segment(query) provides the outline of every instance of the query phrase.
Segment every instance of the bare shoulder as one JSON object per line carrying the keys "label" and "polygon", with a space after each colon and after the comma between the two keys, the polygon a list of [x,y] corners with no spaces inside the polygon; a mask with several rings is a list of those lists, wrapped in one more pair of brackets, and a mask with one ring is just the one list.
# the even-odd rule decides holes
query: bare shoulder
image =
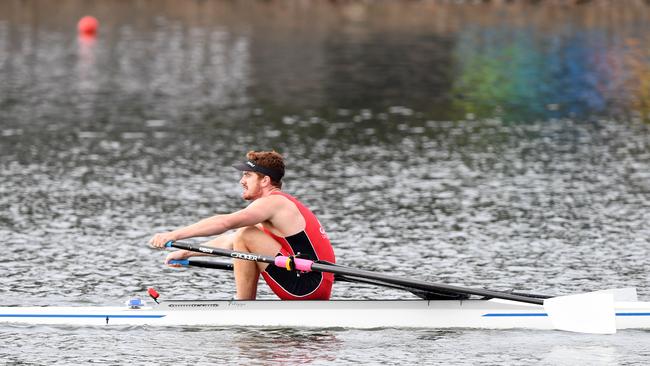
{"label": "bare shoulder", "polygon": [[262,205],[274,206],[275,208],[288,207],[292,207],[294,206],[291,200],[286,197],[282,195],[276,194],[273,194],[257,199],[254,203],[258,202]]}
{"label": "bare shoulder", "polygon": [[264,226],[273,230],[277,233],[284,235],[287,233],[293,233],[299,231],[301,227],[294,227],[294,224],[304,226],[304,222],[302,221],[300,212],[294,204],[288,199],[281,195],[269,195],[257,199],[250,204],[247,208],[241,211],[242,215],[247,218],[243,222],[250,223],[264,223]]}
{"label": "bare shoulder", "polygon": [[293,205],[291,201],[287,198],[281,195],[268,195],[257,199],[248,206],[252,208],[255,207],[263,207],[272,209],[276,210],[281,209],[287,207],[292,207]]}
{"label": "bare shoulder", "polygon": [[291,199],[283,195],[276,194],[272,194],[262,198],[265,211],[269,212],[269,218],[265,225],[273,232],[281,236],[286,236],[295,234],[305,229],[305,221],[299,209]]}

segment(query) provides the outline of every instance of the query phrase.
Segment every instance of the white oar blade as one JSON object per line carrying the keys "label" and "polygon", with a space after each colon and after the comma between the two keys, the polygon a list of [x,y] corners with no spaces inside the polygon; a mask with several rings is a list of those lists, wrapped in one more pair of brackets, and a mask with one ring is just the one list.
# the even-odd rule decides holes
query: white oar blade
{"label": "white oar blade", "polygon": [[544,308],[551,320],[555,329],[582,333],[603,334],[612,334],[616,333],[616,319],[613,294],[609,293],[588,293],[582,294],[556,297],[544,300]]}

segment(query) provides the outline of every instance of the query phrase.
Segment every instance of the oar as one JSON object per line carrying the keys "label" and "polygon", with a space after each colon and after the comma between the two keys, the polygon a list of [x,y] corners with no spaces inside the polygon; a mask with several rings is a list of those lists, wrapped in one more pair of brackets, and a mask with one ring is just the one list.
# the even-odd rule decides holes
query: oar
{"label": "oar", "polygon": [[170,260],[169,263],[171,265],[179,265],[185,267],[190,267],[188,266],[216,269],[226,270],[233,271],[233,264],[230,262],[223,262],[209,261],[199,260],[185,259],[183,260]]}
{"label": "oar", "polygon": [[[356,278],[340,274],[335,274],[334,277],[336,282],[340,282],[359,283],[401,290],[409,292],[425,300],[438,300],[442,299],[451,300],[469,299],[469,295],[462,294],[426,292],[421,290],[393,284],[361,278]],[[233,264],[230,262],[214,261],[195,259],[184,259],[182,260],[170,260],[169,265],[178,265],[184,267],[197,267],[233,271]],[[543,295],[533,295],[536,296],[545,296]]]}
{"label": "oar", "polygon": [[210,247],[187,243],[173,242],[169,242],[164,246],[204,253],[208,254],[271,264],[284,269],[292,259],[295,264],[295,269],[299,271],[306,272],[316,271],[343,275],[360,278],[368,279],[430,292],[442,292],[461,293],[515,301],[540,305],[543,305],[543,299],[534,298],[513,294],[481,289],[475,289],[443,284],[437,284],[415,279],[410,279],[342,266],[330,264],[326,264],[300,258],[291,258],[284,256],[279,256],[273,257],[234,251],[226,249]]}
{"label": "oar", "polygon": [[[468,299],[470,295],[462,294],[429,292],[404,286],[400,286],[378,281],[361,278],[357,278],[339,274],[335,274],[335,282],[341,282],[358,283],[390,288],[406,291],[426,300],[435,300],[446,299],[453,300]],[[234,268],[232,262],[226,261],[216,261],[196,259],[185,259],[181,260],[170,260],[168,264],[177,265],[184,267],[196,267],[232,271]],[[523,292],[508,291],[502,293],[508,293],[533,298],[546,299],[554,297],[549,295]],[[617,289],[612,291],[625,291],[625,299],[617,299],[615,294],[615,300],[620,301],[637,301],[635,300],[629,300],[628,291],[634,291],[634,289]]]}
{"label": "oar", "polygon": [[548,299],[544,299],[484,289],[480,289],[433,283],[415,279],[410,279],[342,266],[311,261],[306,259],[281,256],[272,257],[192,244],[169,241],[165,246],[220,256],[271,264],[283,268],[305,272],[315,271],[324,272],[366,279],[412,288],[429,292],[460,293],[533,304],[543,305],[555,328],[563,330],[588,333],[610,334],[616,332],[614,304],[613,294],[593,293],[556,297]]}

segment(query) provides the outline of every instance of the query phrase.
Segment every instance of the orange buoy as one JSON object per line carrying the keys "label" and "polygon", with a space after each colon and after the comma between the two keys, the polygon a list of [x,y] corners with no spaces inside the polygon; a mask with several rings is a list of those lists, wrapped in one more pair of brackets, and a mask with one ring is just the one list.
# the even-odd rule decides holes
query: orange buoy
{"label": "orange buoy", "polygon": [[79,21],[77,26],[79,34],[84,35],[95,35],[97,31],[99,24],[98,20],[94,17],[90,16],[83,16]]}

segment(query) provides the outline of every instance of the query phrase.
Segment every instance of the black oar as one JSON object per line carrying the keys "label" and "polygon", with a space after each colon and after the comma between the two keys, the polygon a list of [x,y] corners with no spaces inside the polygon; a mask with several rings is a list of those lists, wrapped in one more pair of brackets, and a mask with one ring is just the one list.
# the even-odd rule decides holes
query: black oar
{"label": "black oar", "polygon": [[[468,295],[451,293],[441,293],[429,292],[403,286],[396,285],[379,281],[376,281],[363,278],[356,278],[340,274],[335,274],[334,277],[336,282],[340,282],[359,283],[401,290],[409,292],[425,300],[439,300],[443,299],[450,300],[458,300],[470,298]],[[233,271],[233,265],[231,262],[215,261],[195,259],[184,259],[182,260],[170,260],[169,265],[179,265],[185,267],[197,267]],[[537,296],[545,296],[543,295],[534,295]]]}
{"label": "black oar", "polygon": [[282,268],[293,269],[305,272],[315,271],[324,272],[371,280],[415,289],[428,292],[443,293],[452,293],[474,295],[515,301],[540,305],[545,304],[543,299],[496,291],[433,283],[415,279],[410,279],[342,266],[316,262],[305,259],[280,256],[273,257],[235,251],[187,243],[173,242],[169,241],[165,246],[208,254],[271,264]]}
{"label": "black oar", "polygon": [[226,262],[208,261],[202,260],[185,259],[181,260],[170,260],[169,263],[171,265],[179,265],[185,267],[191,266],[194,267],[200,267],[205,268],[218,269],[232,271],[233,269],[233,264],[230,262]]}

